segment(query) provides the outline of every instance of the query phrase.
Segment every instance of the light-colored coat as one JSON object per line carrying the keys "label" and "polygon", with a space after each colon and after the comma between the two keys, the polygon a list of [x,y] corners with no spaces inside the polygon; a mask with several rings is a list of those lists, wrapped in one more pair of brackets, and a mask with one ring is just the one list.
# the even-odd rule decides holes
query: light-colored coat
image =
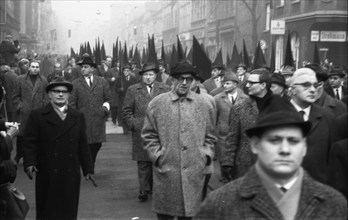
{"label": "light-colored coat", "polygon": [[88,144],[95,143],[100,143],[105,141],[106,139],[105,113],[103,109],[103,103],[110,102],[110,90],[108,82],[104,78],[94,75],[92,87],[89,87],[86,81],[83,77],[76,79],[72,82],[73,86],[72,93],[69,100],[69,105],[83,113],[85,117],[86,123]]}
{"label": "light-colored coat", "polygon": [[[244,177],[227,184],[209,194],[207,199],[203,203],[200,210],[194,220],[212,220],[216,219],[221,220],[244,219],[260,219],[279,220],[284,219],[281,213],[263,185],[254,168],[252,168]],[[332,188],[313,180],[305,171],[302,184],[300,198],[296,215],[294,219],[328,219],[347,220],[347,200],[338,192]]]}
{"label": "light-colored coat", "polygon": [[149,103],[154,97],[162,93],[167,92],[170,90],[169,86],[155,81],[150,95],[145,84],[141,83],[136,84],[129,87],[126,93],[125,100],[123,106],[123,112],[122,110],[124,120],[128,127],[132,132],[132,159],[138,161],[150,161],[148,157],[147,153],[143,148],[143,141],[141,137],[141,129],[143,128],[145,113]]}
{"label": "light-colored coat", "polygon": [[228,134],[226,135],[225,144],[222,144],[221,155],[221,164],[224,166],[233,166],[234,170],[234,179],[244,175],[254,163],[256,158],[251,151],[250,145],[250,141],[245,133],[245,129],[246,130],[254,125],[257,119],[259,111],[256,102],[250,99],[250,97],[238,90],[236,102],[231,109],[230,117],[228,122],[229,124]]}
{"label": "light-colored coat", "polygon": [[150,102],[146,113],[142,135],[144,142],[144,149],[146,149],[152,162],[155,164],[153,168],[154,181],[153,190],[153,210],[157,213],[165,214],[175,216],[193,216],[198,209],[202,199],[202,195],[205,177],[205,174],[211,172],[212,163],[208,164],[214,156],[214,146],[216,142],[215,130],[216,114],[216,108],[213,98],[209,99],[206,96],[190,91],[186,98],[179,98],[175,92],[171,91],[160,95],[156,97]]}
{"label": "light-colored coat", "polygon": [[45,77],[39,75],[34,86],[33,85],[30,78],[29,73],[27,74],[18,76],[16,81],[15,88],[12,99],[14,103],[17,107],[17,111],[19,111],[19,121],[21,124],[19,127],[19,135],[23,135],[24,130],[26,126],[29,115],[32,110],[42,107],[49,103],[49,99],[47,94],[45,90],[48,83]]}

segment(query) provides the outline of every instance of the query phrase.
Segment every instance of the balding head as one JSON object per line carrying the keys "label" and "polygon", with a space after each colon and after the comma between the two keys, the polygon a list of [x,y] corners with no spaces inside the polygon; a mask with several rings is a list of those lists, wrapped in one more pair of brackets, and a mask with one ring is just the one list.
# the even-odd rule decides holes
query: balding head
{"label": "balding head", "polygon": [[290,82],[290,86],[292,86],[295,84],[293,83],[298,83],[298,81],[302,81],[301,79],[303,76],[314,77],[316,78],[316,74],[312,69],[308,68],[300,68],[295,71],[290,79],[289,84]]}

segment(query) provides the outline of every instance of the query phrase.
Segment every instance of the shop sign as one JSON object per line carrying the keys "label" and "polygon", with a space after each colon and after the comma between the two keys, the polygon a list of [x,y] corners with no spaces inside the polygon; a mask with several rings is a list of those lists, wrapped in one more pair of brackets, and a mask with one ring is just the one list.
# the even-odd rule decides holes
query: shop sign
{"label": "shop sign", "polygon": [[283,20],[271,20],[271,26],[270,33],[273,35],[284,35],[285,33],[285,21]]}
{"label": "shop sign", "polygon": [[314,42],[318,42],[319,40],[319,35],[320,37],[319,32],[319,31],[312,30],[311,33],[311,41]]}
{"label": "shop sign", "polygon": [[320,36],[320,41],[325,42],[345,42],[346,40],[346,31],[321,31]]}

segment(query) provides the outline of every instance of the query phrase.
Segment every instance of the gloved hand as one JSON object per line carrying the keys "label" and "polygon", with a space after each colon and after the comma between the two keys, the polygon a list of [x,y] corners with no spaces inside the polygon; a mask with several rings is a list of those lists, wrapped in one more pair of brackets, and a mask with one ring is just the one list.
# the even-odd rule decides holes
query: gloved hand
{"label": "gloved hand", "polygon": [[94,187],[97,187],[98,186],[95,179],[94,174],[87,174],[86,176],[86,180],[89,181],[91,181]]}
{"label": "gloved hand", "polygon": [[32,180],[33,176],[34,171],[35,172],[38,172],[37,168],[34,166],[30,166],[26,168],[25,171],[29,179]]}
{"label": "gloved hand", "polygon": [[231,181],[233,178],[233,167],[231,166],[223,166],[222,169],[222,176],[224,177],[229,181]]}

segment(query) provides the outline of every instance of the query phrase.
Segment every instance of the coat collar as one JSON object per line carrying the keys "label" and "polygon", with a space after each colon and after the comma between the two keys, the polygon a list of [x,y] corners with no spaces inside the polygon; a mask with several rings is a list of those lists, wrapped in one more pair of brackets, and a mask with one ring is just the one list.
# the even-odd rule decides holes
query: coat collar
{"label": "coat collar", "polygon": [[170,93],[171,97],[171,100],[174,102],[181,99],[194,100],[195,98],[195,94],[197,93],[190,91],[192,90],[190,90],[185,98],[182,98],[178,96],[174,90],[173,89]]}

